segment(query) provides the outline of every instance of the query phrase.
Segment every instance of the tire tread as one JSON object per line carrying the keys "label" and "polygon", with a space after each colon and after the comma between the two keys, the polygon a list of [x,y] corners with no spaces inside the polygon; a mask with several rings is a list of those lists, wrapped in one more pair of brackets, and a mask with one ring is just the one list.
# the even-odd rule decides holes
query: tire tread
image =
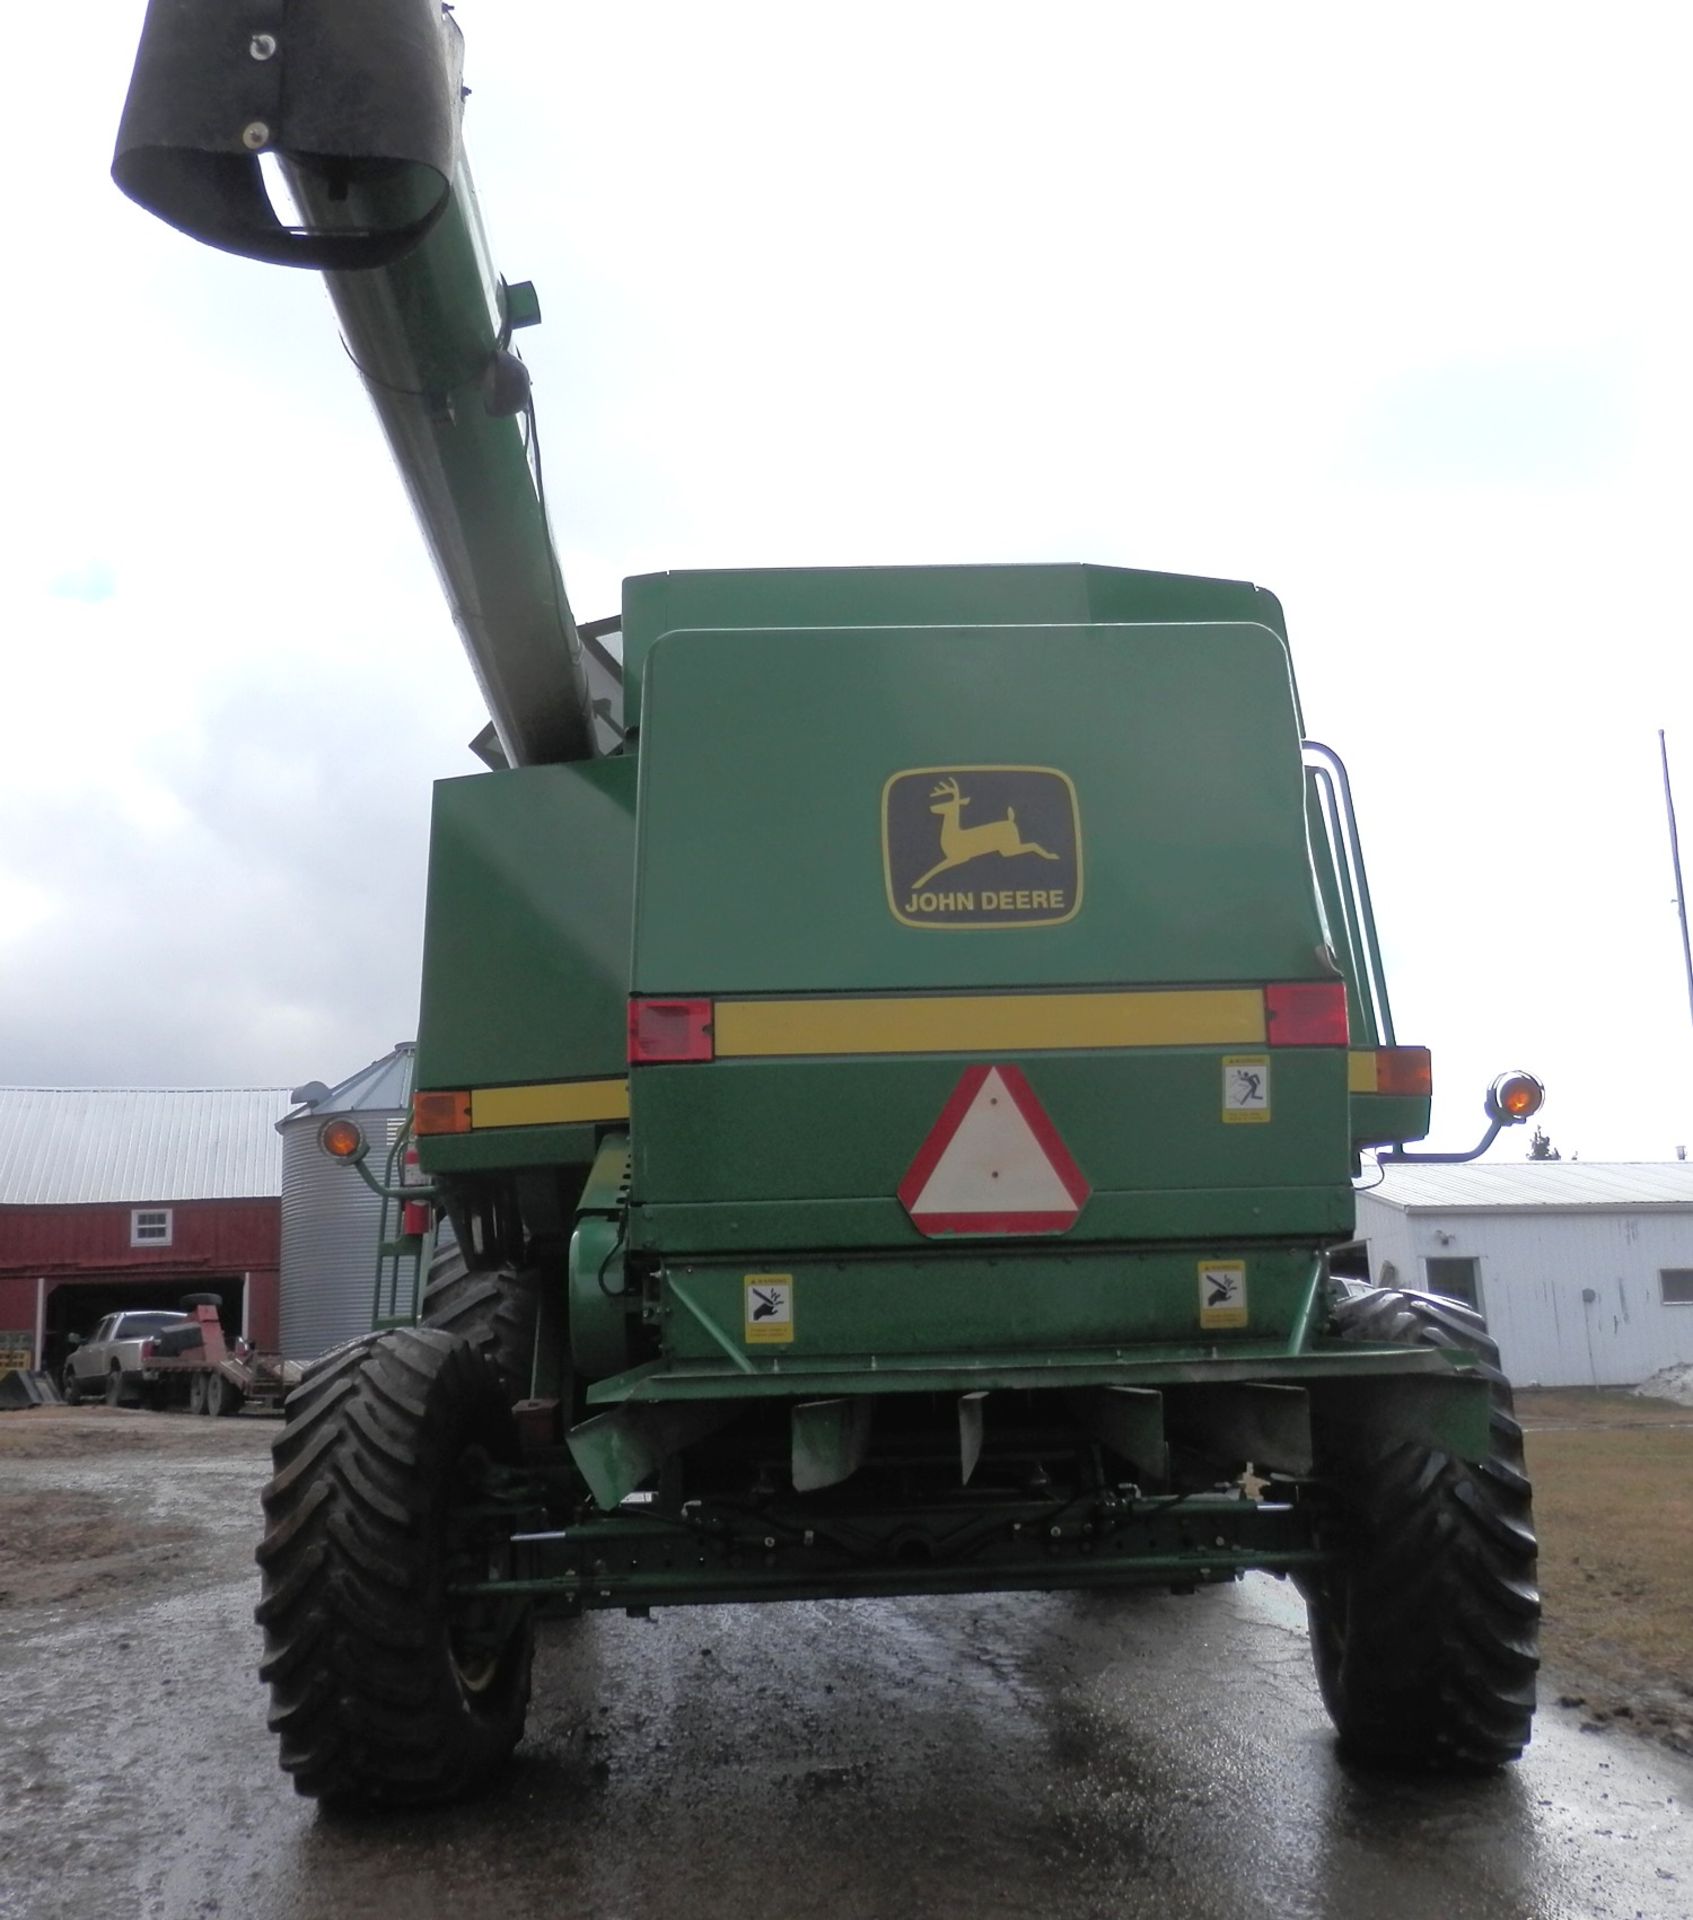
{"label": "tire tread", "polygon": [[460,1246],[450,1245],[437,1251],[425,1284],[421,1324],[458,1334],[490,1361],[506,1384],[512,1404],[530,1392],[542,1273],[536,1268],[504,1267],[472,1270]]}
{"label": "tire tread", "polygon": [[483,1694],[465,1689],[451,1659],[439,1537],[446,1475],[465,1443],[511,1458],[516,1448],[503,1384],[486,1359],[457,1335],[433,1328],[405,1328],[364,1337],[317,1362],[288,1401],[288,1422],[274,1444],[275,1474],[263,1496],[268,1528],[257,1554],[263,1577],[256,1617],[264,1628],[265,1652],[260,1671],[271,1690],[269,1724],[279,1738],[281,1764],[302,1794],[335,1803],[427,1804],[459,1796],[491,1775],[521,1736],[528,1701],[530,1633],[526,1618],[513,1632],[497,1678]]}
{"label": "tire tread", "polygon": [[1489,1457],[1472,1463],[1419,1443],[1380,1441],[1355,1449],[1333,1474],[1356,1538],[1343,1571],[1344,1595],[1322,1577],[1307,1586],[1320,1684],[1345,1748],[1365,1759],[1448,1769],[1491,1769],[1519,1758],[1530,1736],[1535,1702],[1539,1605],[1531,1490],[1508,1382],[1481,1317],[1456,1301],[1383,1288],[1336,1302],[1333,1330],[1349,1342],[1430,1346],[1470,1354],[1493,1396]]}

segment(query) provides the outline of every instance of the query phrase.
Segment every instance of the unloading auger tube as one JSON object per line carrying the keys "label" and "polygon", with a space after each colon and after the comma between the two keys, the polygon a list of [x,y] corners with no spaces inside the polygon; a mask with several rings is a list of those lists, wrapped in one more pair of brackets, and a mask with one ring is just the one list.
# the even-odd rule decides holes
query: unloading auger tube
{"label": "unloading auger tube", "polygon": [[[150,0],[117,144],[113,177],[128,196],[192,237],[250,258],[323,270],[349,353],[365,380],[511,766],[591,758],[594,722],[581,654],[520,420],[528,409],[528,376],[509,346],[511,331],[540,317],[531,288],[510,287],[493,272],[460,136],[462,37],[436,0],[259,0],[235,19],[223,0]],[[261,161],[273,156],[298,216],[285,220],[274,210]]]}

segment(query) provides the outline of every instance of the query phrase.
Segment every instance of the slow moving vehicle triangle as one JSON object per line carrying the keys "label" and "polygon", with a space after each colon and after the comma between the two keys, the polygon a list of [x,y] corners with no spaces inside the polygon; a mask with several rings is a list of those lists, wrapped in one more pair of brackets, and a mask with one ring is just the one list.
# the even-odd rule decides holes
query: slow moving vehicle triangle
{"label": "slow moving vehicle triangle", "polygon": [[927,1236],[1060,1234],[1074,1223],[1091,1189],[1020,1069],[1009,1065],[981,1066],[967,1069],[897,1190],[917,1229]]}

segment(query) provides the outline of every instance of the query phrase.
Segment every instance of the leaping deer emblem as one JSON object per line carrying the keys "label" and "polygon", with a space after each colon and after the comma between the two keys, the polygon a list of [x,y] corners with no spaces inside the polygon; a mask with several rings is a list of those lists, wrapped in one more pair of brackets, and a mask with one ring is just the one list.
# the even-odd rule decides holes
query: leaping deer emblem
{"label": "leaping deer emblem", "polygon": [[1058,860],[1060,856],[1031,841],[1024,840],[1017,825],[1014,809],[1008,806],[1005,818],[966,828],[961,822],[961,813],[970,800],[961,793],[957,779],[948,776],[932,789],[930,811],[939,816],[942,860],[912,884],[914,891],[939,875],[984,854],[996,853],[1007,857],[1031,853],[1047,860]]}

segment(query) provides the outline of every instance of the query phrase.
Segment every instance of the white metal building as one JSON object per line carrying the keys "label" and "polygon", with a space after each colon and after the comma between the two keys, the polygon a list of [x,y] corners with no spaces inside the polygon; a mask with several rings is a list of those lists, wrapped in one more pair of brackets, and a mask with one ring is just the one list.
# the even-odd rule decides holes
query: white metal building
{"label": "white metal building", "polygon": [[1470,1299],[1484,1313],[1515,1385],[1634,1385],[1669,1364],[1693,1362],[1693,1164],[1558,1161],[1385,1168],[1379,1184],[1359,1190],[1356,1233],[1367,1246],[1372,1281]]}

